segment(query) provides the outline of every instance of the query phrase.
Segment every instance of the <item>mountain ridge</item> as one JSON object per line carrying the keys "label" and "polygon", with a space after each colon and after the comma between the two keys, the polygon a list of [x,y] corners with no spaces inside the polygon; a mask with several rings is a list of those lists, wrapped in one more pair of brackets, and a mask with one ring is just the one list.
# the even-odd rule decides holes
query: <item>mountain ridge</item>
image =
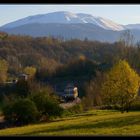
{"label": "mountain ridge", "polygon": [[101,17],[94,16],[89,14],[81,13],[74,13],[66,11],[60,11],[58,12],[49,13],[45,14],[41,14],[30,16],[11,22],[0,27],[0,30],[12,34],[28,35],[36,37],[43,36],[53,36],[57,37],[60,36],[66,38],[64,39],[69,39],[73,38],[82,39],[87,38],[91,40],[94,40],[108,42],[113,42],[118,41],[122,32],[128,29],[132,32],[137,41],[138,39],[139,41],[140,31],[140,24],[135,24],[121,25],[114,22],[108,19]]}
{"label": "mountain ridge", "polygon": [[44,14],[40,14],[26,17],[9,23],[2,26],[2,28],[11,28],[19,26],[26,24],[35,23],[63,23],[67,24],[74,23],[91,23],[99,26],[105,29],[118,30],[118,31],[124,29],[124,27],[123,26],[112,21],[106,18],[94,16],[89,14],[81,13],[74,13],[66,11],[58,11],[60,12],[55,12]]}

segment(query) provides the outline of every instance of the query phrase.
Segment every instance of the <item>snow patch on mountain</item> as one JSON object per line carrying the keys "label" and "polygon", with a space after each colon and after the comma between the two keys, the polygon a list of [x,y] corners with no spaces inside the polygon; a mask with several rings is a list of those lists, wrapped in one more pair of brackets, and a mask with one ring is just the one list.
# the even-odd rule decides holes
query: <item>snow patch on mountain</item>
{"label": "snow patch on mountain", "polygon": [[98,20],[102,26],[103,27],[105,28],[103,29],[108,29],[115,30],[119,31],[124,29],[124,27],[123,26],[116,23],[108,19],[107,19],[100,17],[96,20]]}
{"label": "snow patch on mountain", "polygon": [[71,19],[67,16],[66,17],[66,18],[69,22]]}

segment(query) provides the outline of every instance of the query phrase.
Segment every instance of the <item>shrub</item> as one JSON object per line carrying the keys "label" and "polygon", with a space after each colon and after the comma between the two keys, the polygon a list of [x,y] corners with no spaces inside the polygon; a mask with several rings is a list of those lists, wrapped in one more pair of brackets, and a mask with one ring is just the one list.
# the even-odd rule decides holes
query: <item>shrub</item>
{"label": "shrub", "polygon": [[56,99],[42,92],[37,92],[39,93],[32,94],[30,98],[31,98],[31,99],[35,104],[40,113],[41,116],[40,117],[46,116],[48,118],[59,116],[61,116],[61,115],[63,111],[63,110],[59,105],[59,104]]}
{"label": "shrub", "polygon": [[94,107],[100,106],[102,105],[101,90],[101,86],[103,82],[105,77],[104,75],[105,74],[98,71],[96,73],[96,77],[93,78],[95,79],[89,80],[91,81],[85,83],[85,95],[82,99],[82,103],[84,110],[94,109],[92,108]]}
{"label": "shrub", "polygon": [[75,114],[83,112],[83,108],[82,104],[79,104],[75,105],[72,107],[66,110],[69,111],[66,113],[71,114]]}
{"label": "shrub", "polygon": [[130,109],[133,110],[140,110],[140,97],[137,97],[131,105]]}
{"label": "shrub", "polygon": [[59,104],[51,99],[48,98],[46,101],[45,105],[44,108],[45,106],[46,115],[48,115],[48,117],[54,117],[61,116],[63,111],[63,110],[59,105]]}
{"label": "shrub", "polygon": [[34,102],[29,99],[25,98],[27,99],[19,99],[8,104],[4,106],[3,110],[3,114],[4,114],[6,120],[11,123],[14,124],[19,124],[19,125],[32,123],[37,121],[38,117],[39,117],[39,113],[34,103]]}

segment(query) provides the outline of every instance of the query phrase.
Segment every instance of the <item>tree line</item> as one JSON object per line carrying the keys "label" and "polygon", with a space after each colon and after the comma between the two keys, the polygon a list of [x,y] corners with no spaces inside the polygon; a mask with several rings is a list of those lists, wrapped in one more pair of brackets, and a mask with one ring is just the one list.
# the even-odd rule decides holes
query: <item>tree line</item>
{"label": "tree line", "polygon": [[72,60],[72,59],[80,57],[82,55],[89,59],[90,59],[98,63],[114,63],[119,59],[123,59],[123,58],[127,59],[130,64],[138,70],[140,65],[139,58],[139,51],[140,53],[139,45],[137,44],[138,47],[134,47],[128,46],[125,45],[122,40],[114,43],[100,42],[97,41],[83,40],[74,39],[65,41],[65,40],[52,37],[39,37],[35,38],[28,36],[6,35],[3,33],[4,34],[0,41],[0,58],[6,60],[10,66],[8,70],[10,74],[15,74],[21,71],[24,67],[31,66],[35,66],[38,70],[43,71],[54,71],[58,65],[62,65],[67,63],[67,62]]}

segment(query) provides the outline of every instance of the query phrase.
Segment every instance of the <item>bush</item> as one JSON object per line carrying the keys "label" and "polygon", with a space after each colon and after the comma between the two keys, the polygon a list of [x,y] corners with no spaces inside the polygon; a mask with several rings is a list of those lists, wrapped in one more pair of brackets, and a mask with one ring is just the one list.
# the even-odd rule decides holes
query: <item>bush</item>
{"label": "bush", "polygon": [[130,109],[131,110],[139,110],[140,112],[140,97],[137,97],[133,103],[131,104]]}
{"label": "bush", "polygon": [[40,113],[41,116],[40,117],[46,116],[48,118],[59,116],[61,116],[61,115],[63,111],[63,110],[59,105],[59,104],[55,98],[53,98],[50,96],[42,92],[39,92],[31,95],[31,99],[35,104]]}
{"label": "bush", "polygon": [[82,102],[84,110],[94,109],[92,108],[96,106],[100,106],[102,105],[101,90],[101,86],[104,80],[104,74],[98,71],[96,73],[96,77],[93,78],[95,79],[89,80],[91,81],[85,83],[85,97],[82,98]]}
{"label": "bush", "polygon": [[25,98],[27,99],[19,99],[8,104],[4,106],[3,111],[3,115],[4,113],[5,118],[9,123],[22,125],[23,124],[27,124],[31,123],[36,122],[39,116],[39,113],[34,103],[34,102],[29,99]]}
{"label": "bush", "polygon": [[76,105],[75,105],[72,107],[66,110],[68,111],[64,112],[67,114],[75,114],[83,112],[83,108],[82,104],[78,104]]}
{"label": "bush", "polygon": [[[139,111],[140,109],[140,97],[138,96],[130,105],[130,110],[135,110]],[[105,105],[100,107],[102,108],[100,109],[114,109],[112,110],[116,109],[114,110],[120,110],[121,108],[121,106],[119,105]]]}
{"label": "bush", "polygon": [[63,111],[63,110],[59,105],[59,104],[51,99],[47,99],[44,107],[45,107],[46,115],[48,115],[48,117],[54,117],[61,116]]}
{"label": "bush", "polygon": [[73,115],[75,115],[81,113],[85,111],[82,103],[78,103],[80,104],[77,104],[69,108],[63,110],[63,113],[61,117],[67,117]]}

